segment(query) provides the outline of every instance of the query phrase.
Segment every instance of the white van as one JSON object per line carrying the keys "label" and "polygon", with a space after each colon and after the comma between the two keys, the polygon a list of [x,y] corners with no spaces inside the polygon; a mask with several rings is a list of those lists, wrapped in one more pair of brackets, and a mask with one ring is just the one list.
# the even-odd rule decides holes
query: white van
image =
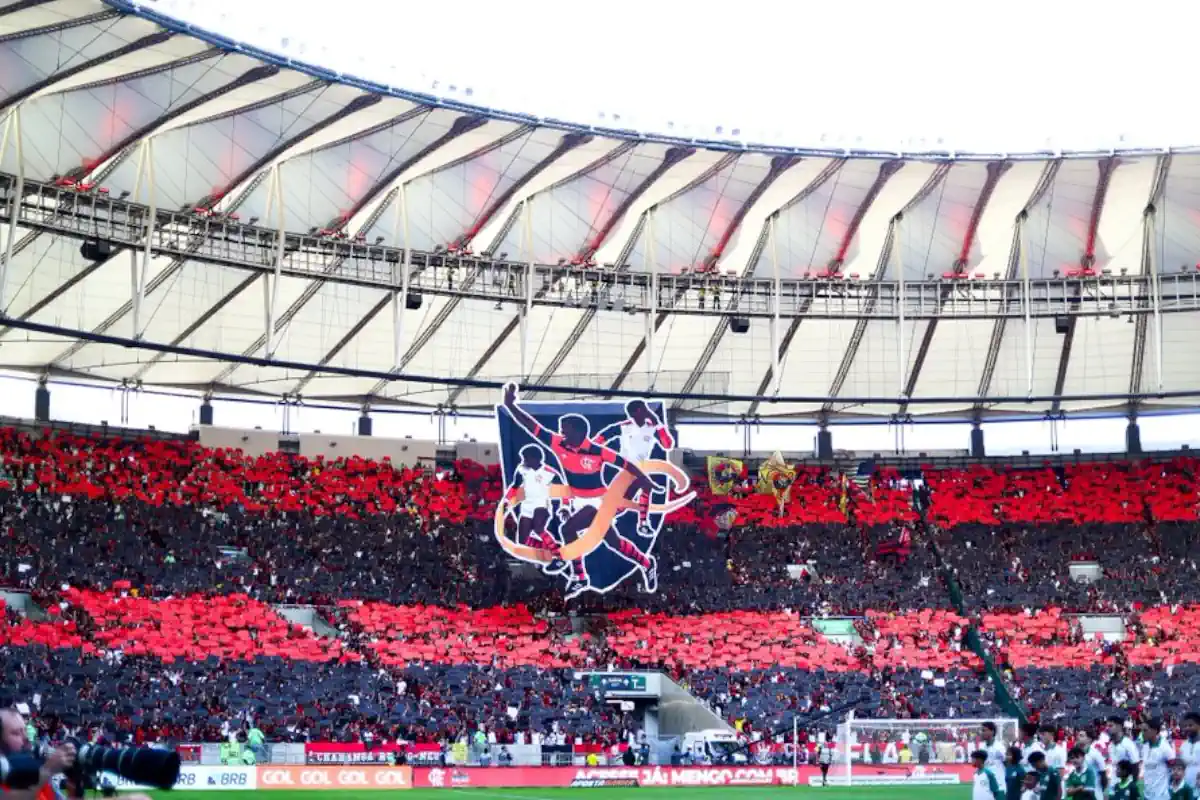
{"label": "white van", "polygon": [[720,729],[709,729],[686,733],[683,737],[681,744],[682,751],[690,755],[696,763],[713,764],[744,763],[748,761],[746,750],[739,741],[735,733]]}

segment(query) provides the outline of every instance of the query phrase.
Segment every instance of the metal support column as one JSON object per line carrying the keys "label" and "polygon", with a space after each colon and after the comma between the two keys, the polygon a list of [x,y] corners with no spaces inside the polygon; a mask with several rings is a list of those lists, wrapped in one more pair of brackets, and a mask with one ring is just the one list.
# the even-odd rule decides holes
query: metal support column
{"label": "metal support column", "polygon": [[400,371],[402,364],[405,314],[407,307],[411,269],[411,249],[408,232],[407,195],[406,184],[400,184],[395,204],[395,230],[399,231],[403,248],[403,257],[393,265],[392,284],[399,289],[393,292],[392,301],[393,352],[393,372]]}
{"label": "metal support column", "polygon": [[6,291],[9,268],[14,252],[14,246],[17,234],[25,176],[24,170],[22,136],[20,122],[21,105],[17,104],[10,112],[6,118],[2,140],[0,140],[0,164],[6,154],[9,140],[13,139],[17,165],[17,178],[10,204],[10,217],[3,261],[0,265],[0,316],[4,316],[7,305]]}
{"label": "metal support column", "polygon": [[781,305],[782,301],[781,274],[777,249],[776,225],[777,215],[772,215],[769,220],[768,232],[773,272],[773,312],[770,333],[770,344],[772,355],[772,385],[771,392],[774,396],[779,394],[781,368],[780,348],[781,338]]}
{"label": "metal support column", "polygon": [[1150,230],[1152,244],[1148,249],[1148,264],[1150,275],[1151,303],[1154,331],[1154,348],[1156,387],[1159,392],[1163,391],[1164,382],[1163,377],[1163,348],[1162,301],[1159,271],[1159,265],[1157,261],[1157,232],[1157,214],[1152,212],[1149,217]]}
{"label": "metal support column", "polygon": [[645,244],[644,249],[650,273],[650,299],[644,316],[646,351],[647,392],[657,383],[654,366],[656,362],[655,339],[655,323],[658,313],[658,288],[659,272],[656,261],[656,249],[654,243],[654,207],[647,212],[645,231]]}
{"label": "metal support column", "polygon": [[532,222],[532,207],[534,198],[532,196],[526,200],[524,207],[523,232],[522,239],[526,250],[523,260],[526,265],[525,276],[525,300],[520,313],[520,372],[522,380],[529,375],[531,365],[529,360],[530,352],[530,326],[529,319],[533,305],[534,250],[533,245]]}
{"label": "metal support column", "polygon": [[[899,297],[897,323],[897,357],[898,397],[904,399],[905,392],[907,387],[907,359],[905,335],[905,277],[901,254],[903,247],[899,246],[890,249],[890,254],[894,258],[897,277]],[[891,241],[896,242],[899,238],[899,229],[902,217],[899,213],[892,221]]]}
{"label": "metal support column", "polygon": [[[285,256],[286,232],[284,206],[284,198],[282,192],[280,170],[276,165],[268,179],[270,183],[268,198],[274,195],[277,220],[277,249],[273,274],[270,281],[270,288],[268,294],[265,349],[265,354],[268,359],[273,357],[275,348],[275,325],[282,266]],[[265,217],[269,219],[271,207],[269,198]]]}
{"label": "metal support column", "polygon": [[1025,218],[1022,214],[1016,221],[1018,227],[1017,236],[1018,256],[1022,282],[1022,303],[1024,318],[1024,348],[1027,391],[1027,396],[1032,397],[1034,392],[1033,377],[1033,328],[1030,299],[1030,276],[1026,241]]}
{"label": "metal support column", "polygon": [[147,137],[139,149],[137,169],[131,198],[133,202],[141,202],[140,194],[144,186],[146,196],[145,241],[140,257],[135,248],[130,251],[131,311],[132,338],[136,341],[141,339],[142,332],[141,317],[141,308],[145,298],[147,276],[153,256],[153,239],[157,214],[156,203],[155,179],[153,147],[154,137]]}

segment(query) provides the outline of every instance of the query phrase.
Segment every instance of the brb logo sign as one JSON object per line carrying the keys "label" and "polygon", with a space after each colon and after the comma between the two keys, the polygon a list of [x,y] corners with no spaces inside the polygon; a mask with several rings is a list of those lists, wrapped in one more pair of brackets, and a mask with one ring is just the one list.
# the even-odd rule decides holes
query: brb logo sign
{"label": "brb logo sign", "polygon": [[494,527],[497,540],[510,556],[541,566],[543,573],[561,578],[568,599],[589,591],[604,594],[634,575],[645,592],[657,591],[658,575],[654,546],[665,517],[694,500],[686,473],[668,460],[676,442],[664,424],[665,408],[659,401],[538,403],[521,402],[516,385],[509,384],[496,410],[505,492],[495,512]]}

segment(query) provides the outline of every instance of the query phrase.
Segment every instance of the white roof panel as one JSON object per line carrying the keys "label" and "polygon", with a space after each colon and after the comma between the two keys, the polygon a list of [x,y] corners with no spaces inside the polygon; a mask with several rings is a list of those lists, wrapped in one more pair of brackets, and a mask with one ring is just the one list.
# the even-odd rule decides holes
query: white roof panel
{"label": "white roof panel", "polygon": [[[160,27],[94,0],[58,0],[0,17],[0,102],[22,95],[20,163],[14,138],[1,154],[0,172],[47,180],[63,174],[95,176],[114,197],[134,190],[145,140],[154,152],[134,198],[171,210],[218,199],[217,208],[274,228],[281,202],[267,208],[278,175],[285,228],[300,233],[333,224],[366,239],[423,250],[469,242],[473,250],[551,263],[581,259],[668,271],[708,264],[727,274],[794,278],[836,267],[861,290],[871,278],[921,280],[961,269],[973,280],[1021,276],[1014,234],[1020,222],[1030,275],[1051,276],[1088,262],[1112,275],[1139,275],[1147,251],[1164,275],[1194,270],[1200,259],[1200,155],[1138,152],[955,159],[736,147],[696,140],[633,137],[406,96],[369,96],[363,87],[311,75],[247,49],[230,53],[185,31],[147,44]],[[134,331],[128,251],[96,264],[82,258],[79,238],[16,228],[17,247],[2,293],[13,324],[0,334],[0,366],[65,370],[109,380],[195,386],[217,382],[251,392],[469,408],[492,404],[495,391],[378,379],[396,368],[397,336],[405,375],[565,385],[596,394],[612,389],[749,396],[774,391],[772,320],[752,316],[747,333],[734,334],[718,316],[667,314],[647,347],[647,315],[611,308],[533,306],[522,364],[519,304],[428,295],[394,322],[395,286],[367,287],[284,275],[278,282],[272,355],[297,367],[241,365],[240,356],[264,356],[267,277],[255,270],[155,256],[146,269],[146,292]],[[832,290],[798,318],[781,317],[778,339],[794,328],[778,380],[778,394],[807,402],[758,402],[756,413],[864,415],[970,413],[980,390],[1007,403],[984,402],[985,411],[1031,413],[1109,408],[1125,400],[1023,403],[1027,395],[1125,395],[1137,363],[1142,392],[1200,388],[1200,370],[1191,345],[1200,337],[1200,312],[1164,313],[1161,318],[1079,317],[1069,342],[1052,319],[958,319],[890,321],[823,318],[843,305]],[[196,358],[89,340],[93,332],[206,351]],[[752,404],[690,400],[678,404],[686,413],[747,413]],[[24,320],[71,330],[76,336],[40,335],[19,327]],[[321,374],[320,363],[376,377]],[[1196,404],[1148,397],[1143,406]],[[230,88],[253,69],[257,80]],[[0,224],[0,253],[9,232]]]}

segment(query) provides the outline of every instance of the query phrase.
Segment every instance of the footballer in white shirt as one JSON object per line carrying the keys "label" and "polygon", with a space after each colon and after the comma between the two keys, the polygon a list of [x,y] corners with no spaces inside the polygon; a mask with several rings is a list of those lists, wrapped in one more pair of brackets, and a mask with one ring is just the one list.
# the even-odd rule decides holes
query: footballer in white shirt
{"label": "footballer in white shirt", "polygon": [[1116,776],[1116,765],[1123,761],[1128,761],[1135,767],[1141,763],[1141,754],[1136,742],[1127,734],[1123,718],[1119,716],[1114,716],[1109,719],[1108,731],[1110,740],[1108,753],[1111,775]]}
{"label": "footballer in white shirt", "polygon": [[1194,788],[1200,789],[1200,713],[1190,712],[1183,716],[1182,730],[1185,737],[1179,749],[1179,758],[1185,763],[1185,781]]}
{"label": "footballer in white shirt", "polygon": [[1144,786],[1144,795],[1147,800],[1169,800],[1172,794],[1170,786],[1171,780],[1171,763],[1176,757],[1168,735],[1164,734],[1162,721],[1157,718],[1150,718],[1143,723],[1142,766],[1142,778]]}
{"label": "footballer in white shirt", "polygon": [[1084,728],[1078,732],[1076,744],[1085,751],[1084,765],[1093,769],[1099,777],[1102,790],[1106,790],[1109,782],[1107,771],[1107,761],[1104,754],[1100,748],[1096,738],[1090,729]]}
{"label": "footballer in white shirt", "polygon": [[1054,725],[1047,724],[1040,727],[1039,732],[1040,741],[1045,755],[1047,767],[1059,771],[1060,777],[1067,764],[1067,752],[1065,746],[1056,742],[1058,730]]}
{"label": "footballer in white shirt", "polygon": [[1022,723],[1020,730],[1021,731],[1019,744],[1022,752],[1022,765],[1028,770],[1031,766],[1030,761],[1030,756],[1035,753],[1045,753],[1045,749],[1038,739],[1038,726],[1034,723]]}
{"label": "footballer in white shirt", "polygon": [[991,772],[999,782],[1001,787],[1005,786],[1006,775],[1005,768],[1005,761],[1007,749],[997,734],[997,726],[992,721],[984,721],[981,733],[982,745],[981,749],[986,755],[985,768]]}

